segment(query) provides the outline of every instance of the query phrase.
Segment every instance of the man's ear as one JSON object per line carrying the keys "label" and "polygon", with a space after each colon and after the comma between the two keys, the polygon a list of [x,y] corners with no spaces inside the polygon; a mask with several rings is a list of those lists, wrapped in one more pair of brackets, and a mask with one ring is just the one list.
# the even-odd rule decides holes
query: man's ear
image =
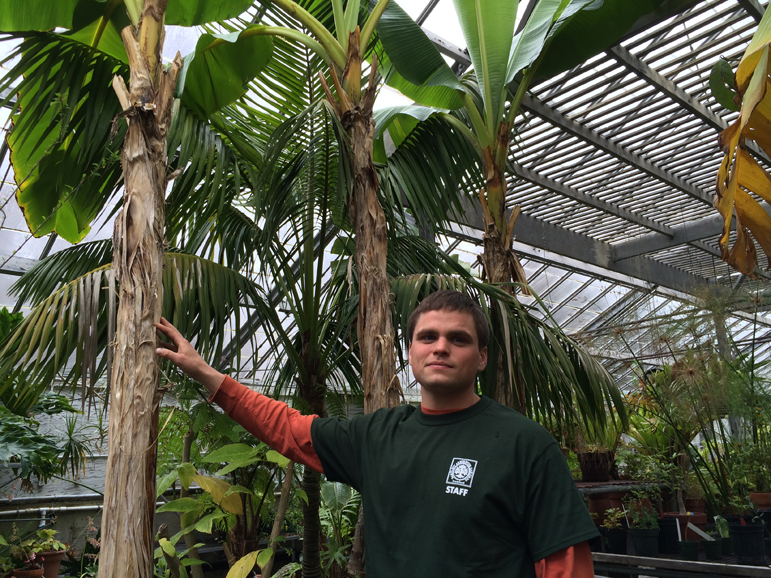
{"label": "man's ear", "polygon": [[488,347],[485,347],[480,350],[480,360],[477,371],[480,372],[484,370],[487,364],[488,353],[487,348]]}
{"label": "man's ear", "polygon": [[411,340],[408,344],[408,362],[411,366],[411,352],[412,342]]}

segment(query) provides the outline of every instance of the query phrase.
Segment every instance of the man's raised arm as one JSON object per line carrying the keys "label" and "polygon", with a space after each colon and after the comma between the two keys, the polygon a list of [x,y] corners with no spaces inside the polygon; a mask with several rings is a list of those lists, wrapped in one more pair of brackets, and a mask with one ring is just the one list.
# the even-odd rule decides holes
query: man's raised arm
{"label": "man's raised arm", "polygon": [[233,419],[248,431],[283,455],[297,462],[309,466],[318,471],[323,471],[320,461],[312,445],[311,438],[311,422],[318,416],[306,416],[284,403],[262,395],[244,386],[210,366],[172,324],[162,318],[160,323],[155,324],[156,328],[169,339],[171,343],[160,342],[160,347],[156,349],[157,355],[173,362],[186,374],[203,385],[210,392],[209,401],[214,401]]}

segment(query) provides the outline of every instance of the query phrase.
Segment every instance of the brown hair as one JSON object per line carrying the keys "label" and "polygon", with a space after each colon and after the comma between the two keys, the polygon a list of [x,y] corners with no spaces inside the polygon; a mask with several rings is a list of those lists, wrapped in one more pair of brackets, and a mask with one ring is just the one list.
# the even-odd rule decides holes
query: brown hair
{"label": "brown hair", "polygon": [[425,312],[442,310],[466,312],[472,314],[480,351],[488,345],[490,331],[488,321],[479,304],[463,293],[452,290],[441,290],[431,294],[422,300],[409,317],[407,327],[409,342],[412,343],[414,331],[419,317]]}

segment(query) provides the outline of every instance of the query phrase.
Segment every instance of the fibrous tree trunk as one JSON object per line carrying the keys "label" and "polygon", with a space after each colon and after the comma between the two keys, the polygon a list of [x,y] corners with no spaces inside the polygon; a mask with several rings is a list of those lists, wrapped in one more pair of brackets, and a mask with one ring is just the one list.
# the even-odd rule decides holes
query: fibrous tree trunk
{"label": "fibrous tree trunk", "polygon": [[182,64],[179,54],[167,72],[162,69],[160,57],[163,39],[163,22],[166,0],[146,0],[137,32],[130,26],[121,32],[130,63],[130,84],[128,90],[122,78],[116,77],[113,83],[129,126],[122,154],[125,187],[122,211],[115,223],[113,268],[120,285],[109,422],[109,452],[106,472],[99,578],[121,577],[148,578],[153,577],[153,551],[159,392],[155,323],[161,316],[164,207],[167,164],[166,140],[177,76]]}
{"label": "fibrous tree trunk", "polygon": [[[484,275],[488,282],[497,284],[526,283],[525,272],[511,246],[514,226],[520,212],[519,207],[514,207],[507,220],[505,204],[507,185],[503,171],[493,159],[489,149],[483,150],[486,170],[486,190],[479,194],[483,212],[483,252],[480,258],[482,263]],[[497,365],[494,399],[500,403],[524,413],[526,409],[525,389],[520,375],[510,376],[506,365],[504,352],[502,347],[496,358],[489,360]],[[492,320],[492,337],[502,343],[505,335],[504,325],[508,321],[500,310],[494,308],[491,312]],[[508,150],[508,130],[499,130],[499,146]],[[515,288],[511,285],[504,285],[505,289],[513,295]],[[525,286],[522,292],[529,293]]]}
{"label": "fibrous tree trunk", "polygon": [[395,370],[394,332],[390,304],[390,284],[386,269],[387,255],[387,227],[384,212],[377,197],[379,183],[373,160],[374,130],[373,108],[376,91],[377,58],[373,58],[369,84],[364,90],[360,90],[362,61],[359,44],[359,32],[358,27],[349,37],[348,60],[343,76],[346,92],[333,67],[331,73],[338,99],[333,96],[323,76],[322,81],[327,97],[351,139],[351,159],[353,182],[349,197],[349,209],[354,228],[356,247],[355,262],[359,287],[359,309],[357,323],[358,341],[362,366],[362,383],[364,391],[364,411],[369,413],[383,407],[392,407],[400,403],[402,392]]}
{"label": "fibrous tree trunk", "polygon": [[[395,369],[394,331],[390,303],[390,283],[387,273],[387,228],[385,214],[378,198],[379,182],[373,160],[375,126],[373,107],[376,93],[377,57],[373,56],[368,86],[361,91],[362,57],[360,47],[360,32],[358,28],[349,35],[347,62],[341,83],[333,66],[330,72],[337,95],[336,100],[322,74],[321,79],[328,100],[335,110],[351,141],[350,158],[353,180],[349,198],[349,210],[355,233],[356,252],[354,257],[359,287],[359,306],[357,324],[358,342],[362,367],[362,383],[364,394],[364,413],[370,413],[385,407],[394,407],[400,403],[403,395]],[[347,570],[350,575],[364,576],[363,507],[357,525],[352,553]]]}

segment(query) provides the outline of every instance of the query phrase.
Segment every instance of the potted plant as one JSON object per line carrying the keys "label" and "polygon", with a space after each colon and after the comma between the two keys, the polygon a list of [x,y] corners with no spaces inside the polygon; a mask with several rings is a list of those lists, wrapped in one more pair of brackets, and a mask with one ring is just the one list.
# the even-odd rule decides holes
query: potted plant
{"label": "potted plant", "polygon": [[717,515],[714,517],[715,525],[715,529],[720,538],[722,545],[722,552],[724,556],[732,556],[733,554],[732,542],[730,536],[728,523],[722,515]]}
{"label": "potted plant", "polygon": [[587,424],[584,430],[577,432],[577,446],[576,453],[582,474],[581,481],[586,482],[606,482],[610,480],[614,462],[615,451],[621,439],[622,431],[614,416],[603,423]]}
{"label": "potted plant", "polygon": [[755,508],[749,496],[745,494],[744,498],[736,498],[732,503],[733,508],[741,513],[747,512],[748,515],[737,517],[736,521],[728,523],[729,531],[732,543],[733,553],[737,557],[739,564],[756,565],[765,565],[764,535],[765,527],[759,513]]}
{"label": "potted plant", "polygon": [[58,531],[51,529],[41,529],[36,532],[38,541],[37,547],[39,554],[44,560],[44,578],[57,578],[61,562],[69,546],[54,538]]}
{"label": "potted plant", "polygon": [[14,523],[10,541],[0,538],[0,545],[6,545],[10,547],[10,551],[12,571],[12,576],[20,578],[34,577],[57,578],[61,561],[68,547],[67,545],[55,539],[56,531],[49,529],[38,530],[33,536],[24,538]]}
{"label": "potted plant", "polygon": [[43,558],[36,550],[36,540],[30,539],[28,540],[11,542],[11,560],[13,569],[11,574],[15,578],[39,578],[43,577],[44,570],[43,565]]}
{"label": "potted plant", "polygon": [[701,543],[707,559],[710,560],[715,560],[719,559],[723,556],[722,547],[722,538],[718,532],[713,532],[709,534],[711,540],[702,539]]}
{"label": "potted plant", "polygon": [[659,555],[658,541],[659,529],[659,517],[645,492],[635,491],[632,495],[631,508],[627,509],[630,520],[630,533],[637,556],[655,557]]}
{"label": "potted plant", "polygon": [[622,524],[624,517],[624,512],[618,508],[610,508],[604,512],[604,520],[600,526],[606,553],[616,554],[626,554],[627,548],[627,533]]}

